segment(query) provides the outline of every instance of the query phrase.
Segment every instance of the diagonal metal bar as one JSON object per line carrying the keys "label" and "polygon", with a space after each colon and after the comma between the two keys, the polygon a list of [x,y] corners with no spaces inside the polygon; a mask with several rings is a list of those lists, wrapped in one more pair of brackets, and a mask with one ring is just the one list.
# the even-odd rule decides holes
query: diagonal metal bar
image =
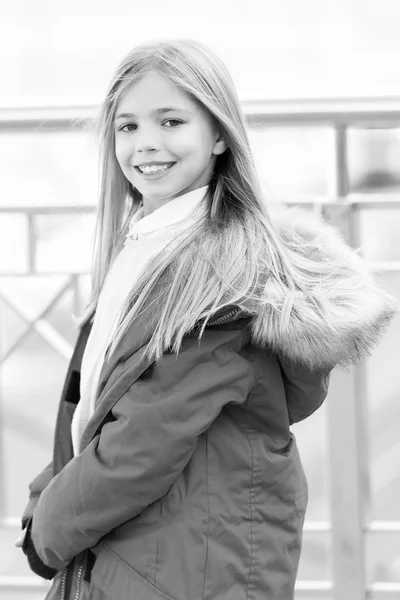
{"label": "diagonal metal bar", "polygon": [[9,349],[2,357],[1,362],[4,362],[14,350],[23,340],[27,338],[32,331],[35,331],[35,324],[39,321],[49,312],[70,286],[69,282],[67,282],[51,301],[37,316],[33,321],[18,307],[7,298],[0,295],[0,297],[7,306],[9,306],[28,326],[16,339]]}
{"label": "diagonal metal bar", "polygon": [[37,332],[44,340],[64,358],[69,359],[72,354],[73,348],[51,325],[43,319],[52,309],[62,297],[72,286],[74,282],[73,276],[70,276],[65,284],[61,287],[35,319],[31,319],[23,307],[17,305],[2,294],[0,294],[0,299],[8,306],[22,319],[28,324],[27,328],[14,342],[5,354],[1,358],[1,363],[4,363],[7,359],[21,343],[33,331]]}

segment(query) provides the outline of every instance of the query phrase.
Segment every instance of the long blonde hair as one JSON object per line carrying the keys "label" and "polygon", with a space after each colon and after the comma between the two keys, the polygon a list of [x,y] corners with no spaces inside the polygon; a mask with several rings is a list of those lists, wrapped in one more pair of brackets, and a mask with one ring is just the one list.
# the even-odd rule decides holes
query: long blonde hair
{"label": "long blonde hair", "polygon": [[[99,114],[100,154],[100,194],[95,237],[92,277],[92,293],[90,303],[81,321],[81,325],[93,314],[108,270],[122,247],[131,217],[139,208],[142,196],[123,175],[116,158],[114,148],[114,118],[118,103],[127,87],[150,70],[157,70],[207,110],[227,145],[227,150],[219,156],[203,202],[204,210],[197,223],[179,236],[179,243],[153,258],[132,289],[115,325],[108,350],[111,353],[137,317],[144,317],[155,326],[146,352],[158,362],[168,347],[178,354],[184,335],[202,320],[199,340],[211,316],[221,307],[234,303],[256,309],[257,303],[275,303],[273,298],[265,298],[261,291],[271,277],[284,292],[285,302],[280,307],[282,329],[288,321],[296,294],[300,289],[310,296],[306,283],[307,274],[303,255],[296,266],[296,256],[274,230],[268,213],[265,199],[260,187],[246,132],[244,118],[232,78],[222,61],[208,47],[196,41],[180,39],[158,41],[142,44],[128,53],[115,72]],[[310,297],[313,304],[318,305],[318,301]]]}

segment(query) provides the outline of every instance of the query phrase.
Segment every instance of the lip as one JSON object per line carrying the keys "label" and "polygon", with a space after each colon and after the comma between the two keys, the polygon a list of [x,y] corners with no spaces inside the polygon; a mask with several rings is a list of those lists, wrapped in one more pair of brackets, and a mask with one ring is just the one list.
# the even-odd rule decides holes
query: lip
{"label": "lip", "polygon": [[[135,171],[139,174],[142,179],[147,180],[153,180],[158,179],[162,177],[167,174],[176,163],[174,161],[173,163],[157,162],[156,161],[151,163],[146,164],[160,165],[170,164],[170,166],[166,169],[162,171],[153,173],[146,174],[141,172],[137,165],[134,167]],[[141,165],[145,165],[146,163],[140,163]]]}
{"label": "lip", "polygon": [[173,161],[149,161],[145,162],[142,162],[137,164],[136,167],[141,166],[160,165],[167,165],[172,164],[175,162]]}

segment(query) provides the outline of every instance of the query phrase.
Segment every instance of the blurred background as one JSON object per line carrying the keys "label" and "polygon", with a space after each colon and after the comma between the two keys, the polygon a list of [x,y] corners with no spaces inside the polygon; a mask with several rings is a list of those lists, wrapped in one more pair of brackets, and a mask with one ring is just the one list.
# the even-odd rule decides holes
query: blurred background
{"label": "blurred background", "polygon": [[[209,44],[226,63],[236,83],[248,124],[248,134],[268,201],[299,204],[322,215],[341,230],[350,244],[360,249],[388,290],[400,299],[400,4],[397,0],[202,0],[201,4],[185,0],[112,0],[71,0],[64,2],[41,0],[2,0],[0,7],[0,552],[0,600],[43,599],[48,585],[30,572],[20,549],[13,548],[28,495],[28,483],[51,459],[55,416],[69,358],[77,333],[71,314],[81,312],[89,292],[89,271],[97,191],[97,148],[94,132],[80,120],[95,114],[117,63],[136,43],[159,37],[191,37]],[[295,598],[345,600],[400,598],[400,323],[398,318],[368,362],[348,373],[334,373],[327,402],[315,415],[294,428],[309,483],[309,505]]]}

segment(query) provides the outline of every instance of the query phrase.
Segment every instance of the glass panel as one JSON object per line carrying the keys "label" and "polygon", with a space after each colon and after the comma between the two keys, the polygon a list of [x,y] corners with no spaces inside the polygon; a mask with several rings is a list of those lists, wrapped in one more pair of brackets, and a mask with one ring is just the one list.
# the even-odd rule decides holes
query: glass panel
{"label": "glass panel", "polygon": [[279,199],[293,199],[293,196],[304,195],[322,195],[327,193],[327,169],[329,157],[328,152],[331,139],[330,131],[326,128],[310,128],[260,127],[248,129],[248,134],[260,179],[264,188]]}
{"label": "glass panel", "polygon": [[296,437],[299,451],[308,483],[309,491],[309,499],[306,517],[307,521],[327,521],[330,517],[328,491],[327,470],[327,433],[326,429],[327,409],[326,400],[322,406],[309,417],[303,421],[292,426],[292,430]]}
{"label": "glass panel", "polygon": [[368,209],[360,209],[359,213],[361,237],[363,252],[364,257],[368,260],[383,261],[400,260],[400,244],[398,244],[400,228],[400,204],[398,208]]}
{"label": "glass panel", "polygon": [[79,283],[80,299],[81,308],[78,310],[82,310],[88,303],[90,298],[91,286],[91,278],[89,274],[87,275],[80,275],[78,278]]}
{"label": "glass panel", "polygon": [[[28,227],[26,215],[8,214],[0,214],[0,273],[22,273],[27,271],[28,265]],[[0,192],[0,198],[3,196]],[[15,188],[19,187],[14,185]]]}
{"label": "glass panel", "polygon": [[349,183],[351,192],[398,192],[400,188],[400,145],[399,128],[377,129],[367,129],[349,128],[348,136]]}
{"label": "glass panel", "polygon": [[7,301],[16,307],[16,312],[20,311],[22,315],[30,321],[34,320],[46,309],[48,305],[61,289],[68,281],[68,277],[64,276],[48,276],[4,277],[0,278],[0,283],[3,296],[7,299]]}
{"label": "glass panel", "polygon": [[10,348],[19,336],[26,330],[27,326],[23,320],[17,316],[13,310],[3,301],[0,300],[0,312],[1,316],[0,337],[0,361],[3,356]]}
{"label": "glass panel", "polygon": [[93,134],[85,131],[42,132],[37,130],[33,132],[1,132],[0,137],[0,163],[2,167],[0,171],[0,205],[13,206],[21,206],[32,205],[36,206],[96,204],[98,179],[97,170],[97,157]]}
{"label": "glass panel", "polygon": [[36,218],[37,246],[37,270],[43,272],[86,272],[90,270],[92,255],[92,245],[94,234],[95,214],[90,214],[43,215]]}
{"label": "glass panel", "polygon": [[374,533],[369,533],[366,540],[367,577],[368,585],[374,582],[400,582],[400,557],[399,553],[400,541],[400,534]]}
{"label": "glass panel", "polygon": [[3,365],[1,370],[2,380],[2,431],[3,435],[2,448],[4,465],[3,472],[3,495],[5,516],[11,517],[20,515],[26,505],[28,496],[28,483],[51,461],[55,420],[67,364],[38,334],[33,333],[9,358]]}
{"label": "glass panel", "polygon": [[330,554],[331,556],[331,537],[330,533],[318,533],[303,531],[303,544],[298,573],[297,580],[320,581],[332,580],[332,572]]}
{"label": "glass panel", "polygon": [[72,322],[72,315],[74,311],[74,290],[70,289],[65,293],[47,317],[47,321],[72,345],[75,343],[78,333],[78,327]]}
{"label": "glass panel", "polygon": [[[28,578],[31,579],[35,577],[30,568],[26,557],[20,549],[14,546],[14,542],[21,532],[20,527],[16,528],[0,528],[0,554],[1,558],[0,565],[0,576]],[[34,589],[30,588],[23,589],[22,587],[17,590],[8,586],[4,588],[0,586],[0,596],[1,600],[43,600],[46,594],[46,590],[52,583],[42,579],[43,585],[42,592],[39,587]]]}
{"label": "glass panel", "polygon": [[[399,344],[400,336],[400,317],[398,314],[393,323],[377,347],[368,361],[367,382],[369,415],[368,422],[369,443],[370,479],[372,499],[371,518],[379,520],[400,520],[400,479],[399,475],[400,455],[400,441],[399,434],[400,412],[399,394],[400,386],[400,348]],[[400,273],[386,273],[384,278],[387,290],[400,300]]]}

